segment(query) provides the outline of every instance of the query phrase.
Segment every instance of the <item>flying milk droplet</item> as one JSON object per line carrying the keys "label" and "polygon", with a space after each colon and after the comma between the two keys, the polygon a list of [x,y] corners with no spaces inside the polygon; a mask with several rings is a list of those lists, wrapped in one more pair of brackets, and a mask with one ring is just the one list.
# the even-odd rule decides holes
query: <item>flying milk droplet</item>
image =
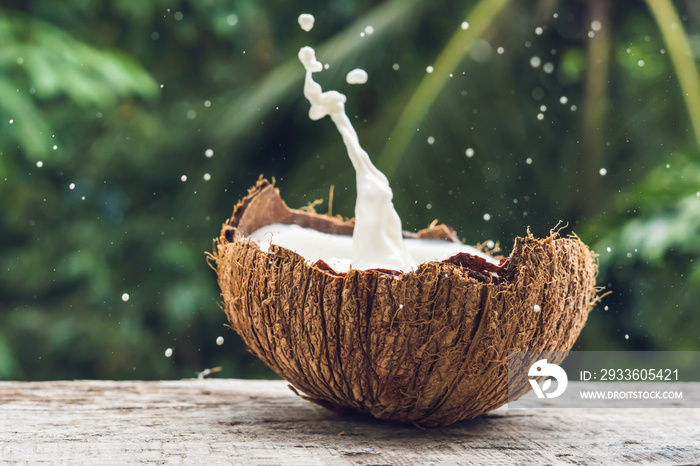
{"label": "flying milk droplet", "polygon": [[347,74],[346,78],[347,84],[363,84],[367,82],[368,78],[366,71],[359,69],[354,69]]}
{"label": "flying milk droplet", "polygon": [[298,18],[298,22],[300,26],[303,30],[308,32],[309,31],[313,28],[315,20],[314,16],[310,14],[301,14]]}

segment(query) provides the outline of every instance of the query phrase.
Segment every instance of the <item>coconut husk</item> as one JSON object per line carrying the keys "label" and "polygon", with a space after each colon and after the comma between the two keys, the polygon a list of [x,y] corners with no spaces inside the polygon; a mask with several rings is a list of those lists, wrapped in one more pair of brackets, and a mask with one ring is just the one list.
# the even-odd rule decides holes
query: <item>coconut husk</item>
{"label": "coconut husk", "polygon": [[[312,265],[297,253],[274,245],[265,253],[246,236],[270,223],[296,224],[329,233],[352,235],[353,222],[288,208],[269,181],[261,179],[237,205],[230,220],[223,227],[213,254],[226,313],[231,325],[255,354],[309,400],[338,411],[349,410],[370,414],[380,419],[436,426],[476,417],[508,402],[507,356],[510,351],[568,351],[576,339],[596,298],[594,256],[578,238],[517,238],[509,258],[497,266],[469,254],[460,254],[446,261],[425,263],[412,272],[375,270],[336,272],[321,261]],[[453,230],[443,225],[409,235],[452,241],[457,238]],[[516,389],[519,395],[530,389],[525,378]]]}

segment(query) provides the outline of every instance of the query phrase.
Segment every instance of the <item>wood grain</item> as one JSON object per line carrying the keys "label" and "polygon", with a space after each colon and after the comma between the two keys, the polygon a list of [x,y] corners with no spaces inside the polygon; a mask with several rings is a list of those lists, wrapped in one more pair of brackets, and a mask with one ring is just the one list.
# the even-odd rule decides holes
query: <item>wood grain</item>
{"label": "wood grain", "polygon": [[[473,421],[457,423],[449,427],[424,430],[355,416],[340,416],[295,396],[283,381],[254,381],[212,379],[152,382],[132,381],[0,382],[0,463],[63,464],[287,464],[310,465],[355,464],[579,464],[700,464],[700,409],[536,409],[518,410],[502,408]],[[692,390],[700,393],[700,384],[694,384]]]}

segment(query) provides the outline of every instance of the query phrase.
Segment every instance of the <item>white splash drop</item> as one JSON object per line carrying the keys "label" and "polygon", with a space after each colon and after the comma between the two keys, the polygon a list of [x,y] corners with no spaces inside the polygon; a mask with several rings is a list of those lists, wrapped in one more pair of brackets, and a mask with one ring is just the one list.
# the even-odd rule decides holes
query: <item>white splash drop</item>
{"label": "white splash drop", "polygon": [[356,68],[347,73],[346,78],[346,82],[349,84],[364,84],[367,82],[368,78],[367,72],[361,69]]}
{"label": "white splash drop", "polygon": [[211,149],[206,149],[205,151],[205,155],[208,159],[209,158],[213,157],[214,153],[215,152]]}
{"label": "white splash drop", "polygon": [[300,26],[303,30],[308,32],[309,31],[313,28],[315,20],[314,16],[310,14],[301,14],[298,18],[298,22]]}
{"label": "white splash drop", "polygon": [[224,338],[222,336],[218,336],[216,340],[216,344],[219,346],[222,346],[224,342]]}
{"label": "white splash drop", "polygon": [[541,310],[541,306],[537,304],[535,304],[533,308],[534,311],[536,312],[540,312]]}
{"label": "white splash drop", "polygon": [[130,298],[130,295],[127,293],[123,293],[121,297],[121,298],[123,302],[127,302]]}
{"label": "white splash drop", "polygon": [[473,148],[467,148],[465,152],[466,156],[469,158],[473,157],[475,152]]}
{"label": "white splash drop", "polygon": [[173,349],[171,348],[167,348],[164,354],[166,358],[170,358],[171,357],[173,353]]}

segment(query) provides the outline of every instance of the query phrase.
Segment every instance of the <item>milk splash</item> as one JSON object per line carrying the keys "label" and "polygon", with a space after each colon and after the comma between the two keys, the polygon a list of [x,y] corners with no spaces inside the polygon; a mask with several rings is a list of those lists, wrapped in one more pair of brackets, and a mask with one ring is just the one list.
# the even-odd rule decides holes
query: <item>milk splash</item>
{"label": "milk splash", "polygon": [[308,116],[313,120],[318,120],[326,116],[330,116],[341,135],[356,173],[357,195],[355,210],[355,225],[353,235],[353,253],[352,266],[357,269],[378,268],[410,268],[418,265],[405,248],[402,236],[401,221],[393,205],[393,194],[386,177],[372,163],[368,155],[361,147],[357,134],[345,112],[346,96],[334,90],[324,92],[319,84],[314,81],[312,74],[323,70],[323,66],[316,58],[314,49],[307,46],[300,49],[298,56],[306,71],[304,94],[311,105]]}

